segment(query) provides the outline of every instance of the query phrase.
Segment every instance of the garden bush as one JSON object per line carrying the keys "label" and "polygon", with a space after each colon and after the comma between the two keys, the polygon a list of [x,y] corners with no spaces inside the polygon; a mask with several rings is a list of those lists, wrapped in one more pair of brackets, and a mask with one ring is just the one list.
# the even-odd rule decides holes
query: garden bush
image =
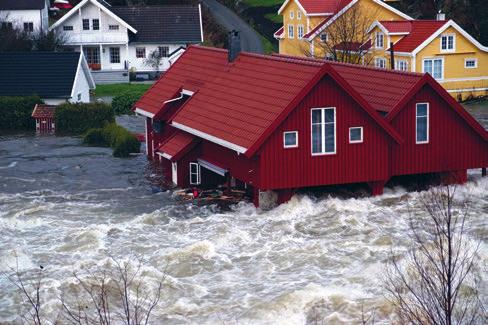
{"label": "garden bush", "polygon": [[35,131],[35,121],[31,116],[33,110],[36,104],[42,103],[41,99],[36,96],[12,97],[6,97],[0,96],[0,134],[4,131],[11,131],[28,130]]}
{"label": "garden bush", "polygon": [[59,106],[56,110],[55,116],[56,124],[56,132],[62,134],[68,134],[75,135],[82,134],[93,128],[103,128],[107,123],[111,123],[115,121],[114,114],[110,105],[99,103],[78,103],[74,104],[70,103],[66,103]]}
{"label": "garden bush", "polygon": [[113,98],[112,105],[115,115],[133,115],[132,107],[139,99],[144,93],[144,91],[137,91],[129,91],[121,94]]}
{"label": "garden bush", "polygon": [[84,138],[84,143],[88,145],[107,147],[111,147],[113,150],[113,155],[116,157],[128,157],[132,153],[140,153],[140,143],[136,137],[124,128],[114,123],[109,123],[104,128],[92,129],[87,132]]}

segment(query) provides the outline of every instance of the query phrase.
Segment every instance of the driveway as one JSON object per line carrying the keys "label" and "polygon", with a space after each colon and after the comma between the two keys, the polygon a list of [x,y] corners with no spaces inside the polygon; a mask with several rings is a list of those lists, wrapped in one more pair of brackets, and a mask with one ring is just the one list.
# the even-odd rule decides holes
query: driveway
{"label": "driveway", "polygon": [[219,23],[228,30],[237,30],[241,32],[241,46],[243,51],[258,53],[264,53],[261,39],[258,33],[241,18],[233,11],[217,1],[218,0],[203,0],[204,5],[209,8],[212,14]]}

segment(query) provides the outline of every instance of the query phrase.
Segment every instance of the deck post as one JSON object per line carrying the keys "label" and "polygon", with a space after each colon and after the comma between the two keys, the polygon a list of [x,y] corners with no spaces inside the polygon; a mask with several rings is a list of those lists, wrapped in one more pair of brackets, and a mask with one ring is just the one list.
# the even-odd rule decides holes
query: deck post
{"label": "deck post", "polygon": [[452,171],[441,173],[440,174],[441,184],[446,185],[463,184],[467,182],[467,170],[454,170],[456,171]]}
{"label": "deck post", "polygon": [[487,175],[487,168],[485,167],[486,168],[482,168],[482,177],[486,177]]}
{"label": "deck post", "polygon": [[384,191],[384,187],[387,182],[388,181],[377,181],[373,182],[369,182],[367,183],[371,190],[371,195],[373,196],[377,196],[382,195]]}
{"label": "deck post", "polygon": [[253,186],[252,189],[252,201],[255,207],[258,208],[259,208],[259,194],[260,190],[257,188]]}

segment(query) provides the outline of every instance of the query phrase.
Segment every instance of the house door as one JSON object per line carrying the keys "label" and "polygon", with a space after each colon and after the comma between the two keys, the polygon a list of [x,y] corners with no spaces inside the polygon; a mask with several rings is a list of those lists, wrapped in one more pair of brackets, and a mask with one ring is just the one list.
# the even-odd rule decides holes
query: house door
{"label": "house door", "polygon": [[100,48],[98,47],[85,47],[84,50],[85,57],[89,66],[92,70],[99,70],[101,69],[100,56]]}

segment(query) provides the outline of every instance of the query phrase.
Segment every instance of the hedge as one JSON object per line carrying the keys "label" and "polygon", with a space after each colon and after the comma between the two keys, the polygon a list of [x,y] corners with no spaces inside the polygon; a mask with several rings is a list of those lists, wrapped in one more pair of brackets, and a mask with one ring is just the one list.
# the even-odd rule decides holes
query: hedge
{"label": "hedge", "polygon": [[9,131],[26,130],[35,131],[35,121],[31,116],[33,110],[36,104],[42,103],[41,99],[36,96],[12,97],[6,97],[0,96],[0,133],[3,131]]}
{"label": "hedge", "polygon": [[99,103],[78,103],[74,104],[70,103],[66,103],[57,107],[55,115],[56,125],[56,133],[75,135],[82,134],[93,128],[103,128],[107,123],[111,123],[115,121],[114,114],[110,105]]}
{"label": "hedge", "polygon": [[113,98],[112,105],[113,110],[116,115],[123,115],[127,114],[129,115],[133,114],[132,108],[135,103],[141,98],[145,91],[129,91],[117,96]]}
{"label": "hedge", "polygon": [[107,147],[111,147],[113,150],[113,155],[116,157],[129,157],[131,153],[140,153],[140,143],[135,136],[124,128],[114,123],[110,123],[103,128],[91,129],[85,134],[83,142],[88,145]]}

